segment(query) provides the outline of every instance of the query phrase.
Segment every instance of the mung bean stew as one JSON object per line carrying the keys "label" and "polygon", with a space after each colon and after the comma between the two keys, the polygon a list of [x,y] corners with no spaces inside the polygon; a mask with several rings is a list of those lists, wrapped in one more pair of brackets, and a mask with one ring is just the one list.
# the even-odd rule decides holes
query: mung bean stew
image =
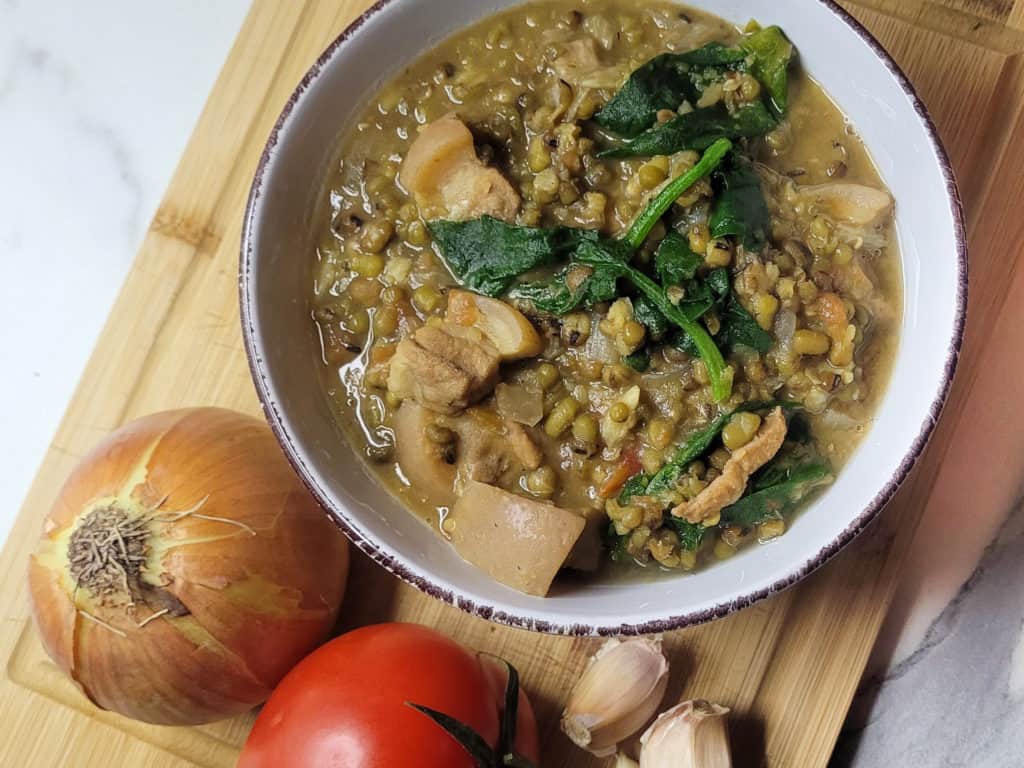
{"label": "mung bean stew", "polygon": [[338,422],[381,483],[451,542],[461,556],[510,587],[543,596],[560,573],[577,572],[594,578],[688,571],[782,535],[806,502],[833,478],[864,436],[888,378],[901,312],[899,258],[892,227],[893,202],[852,125],[805,71],[783,29],[751,22],[742,28],[677,3],[612,0],[547,0],[488,17],[440,44],[382,87],[345,135],[325,195],[311,291],[312,316],[321,341],[323,382]]}

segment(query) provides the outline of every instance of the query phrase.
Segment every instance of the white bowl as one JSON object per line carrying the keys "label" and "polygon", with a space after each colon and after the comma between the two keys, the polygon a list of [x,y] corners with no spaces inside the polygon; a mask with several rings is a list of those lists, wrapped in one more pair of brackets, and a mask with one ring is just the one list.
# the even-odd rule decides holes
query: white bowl
{"label": "white bowl", "polygon": [[956,366],[966,308],[967,266],[961,207],[950,164],[927,113],[902,72],[870,34],[832,1],[702,0],[702,9],[740,23],[752,18],[781,26],[799,49],[803,67],[821,83],[858,130],[896,200],[896,226],[902,255],[905,303],[899,348],[888,391],[879,407],[875,425],[833,485],[794,521],[786,536],[690,575],[627,583],[594,582],[555,589],[548,598],[531,597],[502,586],[459,558],[445,540],[405,510],[373,480],[335,425],[317,377],[318,358],[307,298],[311,281],[314,211],[341,135],[379,85],[420,54],[461,27],[516,3],[512,0],[380,0],[328,48],[299,85],[271,135],[253,183],[242,240],[240,286],[243,333],[255,383],[271,425],[302,479],[355,544],[383,567],[435,597],[491,620],[546,632],[572,634],[640,633],[675,628],[721,616],[787,587],[817,568],[855,537],[893,495],[923,449],[939,415]]}

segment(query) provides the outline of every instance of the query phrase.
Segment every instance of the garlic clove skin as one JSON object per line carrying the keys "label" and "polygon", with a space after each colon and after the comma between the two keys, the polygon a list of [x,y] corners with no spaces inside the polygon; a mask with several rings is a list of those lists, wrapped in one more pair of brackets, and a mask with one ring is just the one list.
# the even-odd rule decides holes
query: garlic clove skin
{"label": "garlic clove skin", "polygon": [[668,663],[661,650],[661,637],[649,638],[638,637],[625,640],[609,640],[596,654],[571,692],[561,720],[561,728],[575,744],[599,757],[606,757],[615,754],[618,743],[637,732],[655,713],[664,695],[668,680]]}
{"label": "garlic clove skin", "polygon": [[641,750],[639,768],[732,768],[726,717],[730,709],[701,699],[682,703],[662,713],[641,737]]}
{"label": "garlic clove skin", "polygon": [[627,755],[620,752],[616,755],[616,759],[611,768],[639,768],[638,763]]}

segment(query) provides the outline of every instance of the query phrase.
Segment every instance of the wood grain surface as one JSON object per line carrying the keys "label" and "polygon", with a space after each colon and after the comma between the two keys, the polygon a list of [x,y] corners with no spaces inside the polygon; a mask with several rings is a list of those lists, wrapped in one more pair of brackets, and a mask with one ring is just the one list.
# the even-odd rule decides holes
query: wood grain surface
{"label": "wood grain surface", "polygon": [[[288,95],[318,54],[366,4],[366,0],[256,0],[205,108],[0,559],[0,656],[7,660],[0,687],[0,764],[15,766],[232,766],[251,723],[251,716],[195,729],[146,726],[96,709],[47,661],[28,616],[24,571],[44,513],[76,460],[104,435],[127,420],[156,410],[212,403],[257,414],[259,410],[242,350],[237,309],[237,250],[246,195],[262,146]],[[986,347],[1000,342],[990,333],[1020,259],[1009,245],[1022,243],[1024,220],[1015,209],[1024,196],[1021,51],[1024,47],[1024,2],[1009,0],[858,0],[843,4],[879,37],[916,84],[950,151],[965,199],[971,248],[971,307],[961,367],[948,407],[922,462],[877,524],[828,565],[796,587],[727,618],[666,636],[673,663],[670,697],[708,697],[734,708],[733,729],[737,766],[825,766],[900,573],[900,567],[947,451],[960,429],[959,412],[983,372],[976,363]],[[539,714],[546,766],[597,766],[563,739],[556,725],[562,700],[597,641],[539,636],[490,624],[433,601],[357,557],[347,600],[345,627],[393,618],[435,625],[468,644],[500,654],[518,665]]]}

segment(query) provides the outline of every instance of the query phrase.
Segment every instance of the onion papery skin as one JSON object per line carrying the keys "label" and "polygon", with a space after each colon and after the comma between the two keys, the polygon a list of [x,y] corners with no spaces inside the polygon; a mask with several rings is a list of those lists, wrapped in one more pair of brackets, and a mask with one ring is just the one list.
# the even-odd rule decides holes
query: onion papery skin
{"label": "onion papery skin", "polygon": [[[32,610],[47,653],[96,705],[148,723],[181,725],[204,723],[242,713],[263,702],[284,674],[327,637],[337,618],[348,572],[348,542],[293,474],[265,422],[226,409],[200,408],[159,413],[134,421],[111,434],[85,457],[66,482],[45,521],[41,542],[28,567]],[[106,505],[125,511],[128,520],[143,518],[149,535],[136,589],[105,597],[75,580],[68,551],[91,511]]]}

